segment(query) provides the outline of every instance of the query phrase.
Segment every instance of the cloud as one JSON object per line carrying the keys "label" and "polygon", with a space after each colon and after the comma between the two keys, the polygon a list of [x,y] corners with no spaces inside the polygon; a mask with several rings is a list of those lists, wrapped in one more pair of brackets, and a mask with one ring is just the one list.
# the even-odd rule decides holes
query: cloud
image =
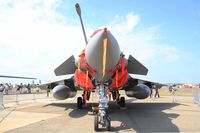
{"label": "cloud", "polygon": [[[29,75],[43,79],[55,79],[53,70],[70,56],[72,55],[78,56],[78,55],[84,47],[84,42],[80,25],[74,25],[70,23],[70,19],[56,10],[62,5],[62,1],[58,0],[41,0],[29,1],[20,0],[16,1],[8,0],[2,0],[0,3],[0,34],[1,38],[0,40],[1,54],[0,59],[1,61],[0,74],[19,75]],[[127,54],[131,54],[143,62],[150,61],[161,58],[167,61],[176,61],[179,57],[180,53],[178,49],[169,45],[155,43],[155,41],[159,39],[159,26],[153,26],[138,32],[135,31],[136,26],[139,24],[140,18],[138,14],[131,12],[124,16],[116,15],[113,17],[113,21],[107,24],[111,31],[116,37],[120,45],[123,52]],[[94,27],[88,26],[87,28],[90,33]]]}
{"label": "cloud", "polygon": [[2,49],[0,59],[2,63],[0,71],[1,74],[30,75],[43,78],[53,77],[54,76],[53,72],[54,68],[65,60],[65,59],[73,54],[77,55],[85,46],[81,44],[82,36],[79,26],[68,24],[66,24],[67,18],[55,11],[60,1],[53,0],[49,1],[37,0],[39,1],[4,1],[0,5],[0,34],[1,38],[0,41],[0,46]]}
{"label": "cloud", "polygon": [[127,33],[132,32],[137,24],[138,24],[139,20],[140,19],[138,15],[133,13],[134,12],[132,12],[128,13],[125,17],[123,16],[119,16],[117,13],[114,18],[114,20],[110,23],[112,24],[108,24],[108,26],[111,30],[116,32],[116,33],[120,32]]}
{"label": "cloud", "polygon": [[146,28],[142,28],[144,29],[136,33],[135,28],[138,26],[140,19],[139,15],[135,14],[132,12],[124,16],[115,15],[114,20],[111,24],[108,24],[108,26],[116,37],[118,41],[118,42],[121,46],[121,49],[124,53],[133,55],[142,61],[142,62],[151,61],[151,62],[156,60],[160,63],[160,60],[168,62],[173,62],[179,59],[180,56],[183,56],[183,52],[182,52],[178,49],[172,45],[159,43],[160,37],[159,28],[160,30],[161,25],[157,25]]}

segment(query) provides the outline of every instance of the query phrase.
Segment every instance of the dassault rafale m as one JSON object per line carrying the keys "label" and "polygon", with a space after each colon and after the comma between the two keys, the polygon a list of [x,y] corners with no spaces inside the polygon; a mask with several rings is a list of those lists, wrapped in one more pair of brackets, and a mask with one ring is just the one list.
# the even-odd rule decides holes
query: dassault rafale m
{"label": "dassault rafale m", "polygon": [[125,107],[125,97],[120,96],[119,90],[125,90],[125,94],[129,97],[133,97],[139,99],[143,99],[147,98],[150,94],[152,86],[155,85],[153,82],[132,78],[129,74],[134,74],[145,75],[148,73],[148,69],[132,56],[130,55],[128,59],[125,56],[121,51],[118,43],[116,39],[108,28],[104,28],[96,30],[91,36],[88,41],[85,32],[81,15],[81,10],[78,2],[75,6],[77,12],[80,19],[81,24],[86,44],[85,48],[83,50],[76,60],[73,55],[64,62],[54,70],[56,76],[64,75],[73,74],[72,78],[62,80],[63,84],[59,84],[59,81],[46,84],[49,88],[53,89],[52,92],[54,98],[61,100],[66,100],[64,99],[75,97],[78,91],[82,91],[82,97],[77,97],[77,108],[80,109],[85,105],[90,98],[90,94],[93,92],[97,92],[98,96],[98,105],[97,112],[94,117],[94,130],[97,131],[99,130],[99,124],[106,128],[107,131],[111,130],[111,119],[107,112],[109,99],[109,95],[112,95],[112,99],[121,107]]}

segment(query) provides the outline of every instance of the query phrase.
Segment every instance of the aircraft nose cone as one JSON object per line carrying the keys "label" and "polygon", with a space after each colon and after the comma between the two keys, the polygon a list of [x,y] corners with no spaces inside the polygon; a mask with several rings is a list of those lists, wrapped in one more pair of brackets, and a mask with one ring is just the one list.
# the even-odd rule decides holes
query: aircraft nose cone
{"label": "aircraft nose cone", "polygon": [[[99,30],[94,34],[92,36],[88,42],[85,53],[86,60],[88,64],[91,67],[97,72],[95,78],[97,82],[105,82],[109,77],[109,70],[110,70],[116,66],[120,58],[120,49],[117,41],[111,33],[111,32],[104,28],[103,30]],[[107,40],[105,43],[105,38],[107,38]],[[104,44],[107,43],[106,45]]]}

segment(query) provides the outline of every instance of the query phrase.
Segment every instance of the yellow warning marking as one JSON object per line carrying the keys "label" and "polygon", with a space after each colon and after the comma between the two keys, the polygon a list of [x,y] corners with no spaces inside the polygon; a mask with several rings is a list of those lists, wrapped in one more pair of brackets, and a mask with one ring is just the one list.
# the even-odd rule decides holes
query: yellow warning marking
{"label": "yellow warning marking", "polygon": [[88,70],[86,73],[86,89],[89,87],[87,86],[88,84]]}
{"label": "yellow warning marking", "polygon": [[78,70],[80,70],[80,60],[82,59],[78,60]]}
{"label": "yellow warning marking", "polygon": [[107,37],[106,35],[103,41],[103,76],[104,78],[105,74],[106,60],[107,48]]}

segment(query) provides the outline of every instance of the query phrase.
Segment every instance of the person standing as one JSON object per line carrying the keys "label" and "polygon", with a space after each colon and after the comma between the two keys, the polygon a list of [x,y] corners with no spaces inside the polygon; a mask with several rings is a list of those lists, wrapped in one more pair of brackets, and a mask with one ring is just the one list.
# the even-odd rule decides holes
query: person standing
{"label": "person standing", "polygon": [[173,100],[173,102],[176,102],[177,101],[175,97],[176,91],[176,85],[173,85],[171,88],[171,92]]}
{"label": "person standing", "polygon": [[159,99],[160,97],[159,92],[159,88],[155,87],[155,94],[154,98],[156,98],[158,96]]}
{"label": "person standing", "polygon": [[28,93],[30,94],[31,92],[31,88],[29,83],[27,86]]}
{"label": "person standing", "polygon": [[47,97],[49,97],[49,95],[51,87],[50,85],[47,85]]}
{"label": "person standing", "polygon": [[153,90],[153,88],[150,88],[150,98],[152,98]]}
{"label": "person standing", "polygon": [[10,85],[9,87],[8,83],[5,84],[5,89],[4,93],[7,94],[8,94],[8,92],[10,88]]}
{"label": "person standing", "polygon": [[21,95],[22,91],[23,85],[22,83],[19,85],[17,85],[16,94],[18,91]]}
{"label": "person standing", "polygon": [[0,84],[0,107],[1,105],[4,109],[5,108],[4,105],[3,98],[3,94],[5,90],[5,86],[2,84]]}
{"label": "person standing", "polygon": [[0,84],[0,92],[2,92],[3,93],[5,89],[5,86],[2,84]]}

